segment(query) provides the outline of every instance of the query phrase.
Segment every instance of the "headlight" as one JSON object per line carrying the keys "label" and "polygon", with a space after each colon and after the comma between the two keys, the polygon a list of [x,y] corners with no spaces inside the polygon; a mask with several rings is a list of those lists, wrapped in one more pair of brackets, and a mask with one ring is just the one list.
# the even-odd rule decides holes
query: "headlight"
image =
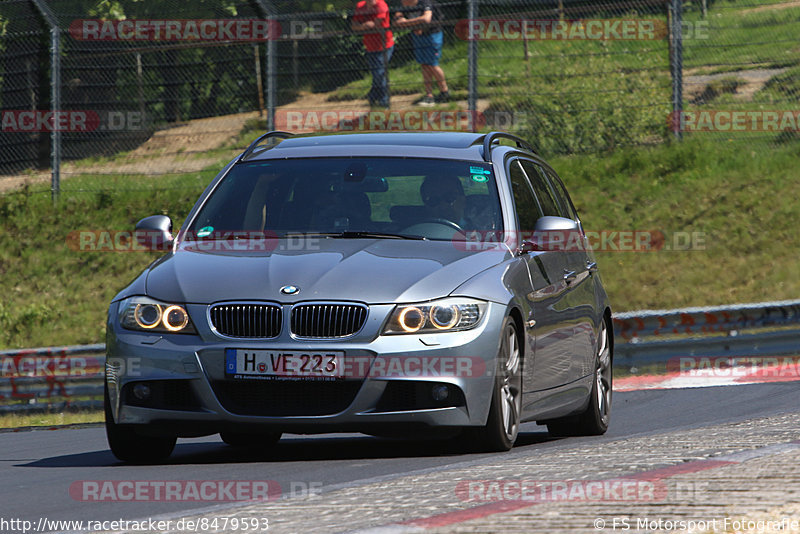
{"label": "headlight", "polygon": [[164,303],[145,297],[131,297],[120,302],[120,323],[123,328],[134,330],[167,333],[197,333],[194,328],[184,307],[178,304]]}
{"label": "headlight", "polygon": [[398,305],[393,311],[387,325],[384,330],[383,334],[405,334],[458,331],[473,328],[479,324],[486,310],[486,302],[471,299],[455,297],[423,304]]}

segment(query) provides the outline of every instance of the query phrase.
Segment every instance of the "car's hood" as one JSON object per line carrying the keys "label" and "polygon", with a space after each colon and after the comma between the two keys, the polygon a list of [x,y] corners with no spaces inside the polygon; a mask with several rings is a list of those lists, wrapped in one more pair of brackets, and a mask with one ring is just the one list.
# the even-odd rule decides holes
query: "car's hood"
{"label": "car's hood", "polygon": [[[320,238],[300,251],[291,249],[293,243],[281,240],[273,251],[201,251],[185,244],[152,265],[147,276],[146,291],[149,296],[165,301],[207,304],[224,300],[275,300],[286,302],[309,300],[350,300],[374,303],[409,302],[445,296],[471,277],[509,258],[509,250],[500,244],[477,252],[461,244],[445,241],[411,241],[391,239],[338,239]],[[279,290],[288,284],[301,288],[296,295],[282,295]]]}

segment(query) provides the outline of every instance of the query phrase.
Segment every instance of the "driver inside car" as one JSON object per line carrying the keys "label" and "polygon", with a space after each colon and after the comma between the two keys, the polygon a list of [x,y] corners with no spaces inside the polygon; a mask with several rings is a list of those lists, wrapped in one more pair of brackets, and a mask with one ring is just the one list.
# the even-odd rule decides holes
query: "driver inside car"
{"label": "driver inside car", "polygon": [[466,198],[461,182],[456,176],[427,176],[420,187],[420,194],[430,219],[444,219],[456,224],[462,229],[473,228],[473,223],[465,216]]}

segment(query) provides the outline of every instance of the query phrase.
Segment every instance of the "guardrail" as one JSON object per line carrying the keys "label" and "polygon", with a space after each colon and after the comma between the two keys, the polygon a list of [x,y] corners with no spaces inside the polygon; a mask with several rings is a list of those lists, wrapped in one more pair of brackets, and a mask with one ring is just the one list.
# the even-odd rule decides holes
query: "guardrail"
{"label": "guardrail", "polygon": [[772,356],[800,354],[800,300],[794,300],[723,306],[690,308],[679,310],[649,310],[615,314],[613,318],[615,334],[615,365],[637,365],[665,362],[671,358],[687,356],[720,357]]}
{"label": "guardrail", "polygon": [[[666,363],[671,359],[688,356],[717,357],[775,356],[800,354],[800,300],[673,310],[649,310],[615,314],[613,318],[615,334],[615,366],[633,366]],[[102,407],[105,345],[89,345],[0,351],[0,412],[49,411]]]}
{"label": "guardrail", "polygon": [[0,351],[0,413],[21,412],[55,411],[59,412],[74,409],[101,408],[103,400],[103,383],[105,360],[105,345],[100,344],[78,346],[7,350]]}

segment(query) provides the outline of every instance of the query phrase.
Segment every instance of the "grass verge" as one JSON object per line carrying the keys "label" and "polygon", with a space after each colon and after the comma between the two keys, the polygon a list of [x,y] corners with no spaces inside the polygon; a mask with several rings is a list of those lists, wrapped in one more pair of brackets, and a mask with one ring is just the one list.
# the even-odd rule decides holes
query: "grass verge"
{"label": "grass verge", "polygon": [[104,418],[103,411],[86,411],[74,413],[69,412],[63,413],[23,414],[12,414],[0,415],[0,429],[36,429],[40,427],[44,428],[53,426],[80,425],[95,423],[102,423]]}

